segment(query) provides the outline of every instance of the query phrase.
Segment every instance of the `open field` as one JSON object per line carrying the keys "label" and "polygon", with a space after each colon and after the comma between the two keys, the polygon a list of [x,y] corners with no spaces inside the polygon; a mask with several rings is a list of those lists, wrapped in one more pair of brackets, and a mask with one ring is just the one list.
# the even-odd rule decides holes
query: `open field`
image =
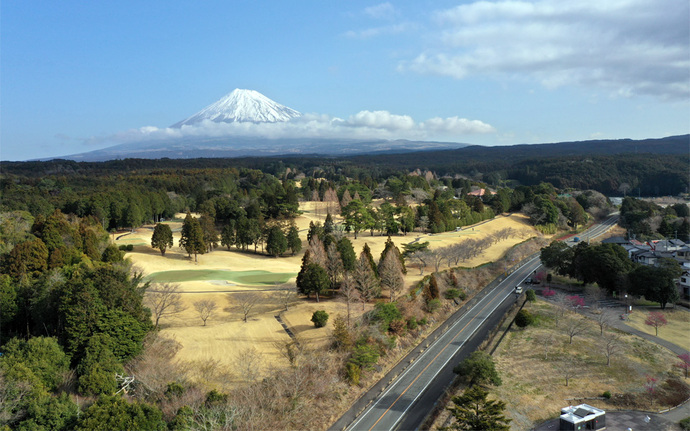
{"label": "open field", "polygon": [[[557,309],[555,305],[539,300],[524,307],[528,310],[540,316],[536,324],[523,329],[513,327],[493,355],[504,385],[491,389],[493,396],[507,403],[507,416],[513,419],[512,429],[531,429],[534,423],[558,416],[561,407],[585,402],[604,409],[619,408],[657,409],[666,406],[657,399],[653,401],[645,390],[648,375],[658,379],[657,394],[665,393],[663,383],[670,374],[681,379],[681,372],[672,366],[678,361],[675,354],[657,345],[635,336],[615,331],[606,333],[615,333],[619,340],[619,349],[612,357],[610,366],[606,365],[603,340],[598,326],[594,321],[585,320],[585,333],[574,338],[572,344],[568,343],[568,336],[565,331],[566,319],[583,319],[570,311],[556,323]],[[610,391],[613,396],[611,400],[593,399],[589,397],[600,397],[606,391]],[[567,387],[565,378],[566,373],[571,374]]]}
{"label": "open field", "polygon": [[[244,252],[220,248],[210,253],[198,256],[198,263],[178,246],[183,215],[178,213],[175,220],[166,222],[173,229],[174,247],[163,256],[149,245],[153,228],[146,226],[118,237],[116,244],[133,244],[134,250],[125,255],[152,282],[178,283],[186,310],[178,315],[161,319],[161,335],[175,340],[182,346],[176,357],[180,362],[213,361],[230,369],[236,369],[237,355],[255,348],[261,359],[257,367],[265,372],[271,367],[288,366],[288,361],[278,349],[291,340],[275,316],[281,314],[283,321],[299,339],[317,347],[329,342],[330,324],[323,328],[315,328],[310,320],[314,310],[327,310],[331,321],[339,314],[346,316],[345,303],[327,298],[319,303],[294,298],[289,310],[284,312],[283,291],[275,291],[292,284],[300,268],[303,251],[297,255],[276,258],[254,253],[253,249]],[[513,246],[536,234],[524,216],[516,214],[497,218],[459,231],[430,235],[415,232],[404,236],[393,236],[393,240],[402,250],[402,244],[414,241],[429,241],[431,249],[449,245],[467,238],[479,238],[508,227],[515,229],[517,235],[493,245],[480,256],[461,263],[465,267],[474,267],[499,258]],[[307,247],[306,236],[310,222],[324,222],[326,213],[325,203],[305,202],[299,207],[304,213],[295,220],[303,242],[303,250]],[[362,232],[355,241],[352,234],[347,235],[358,254],[366,242],[377,261],[388,237]],[[246,323],[233,298],[238,292],[251,293],[259,298]],[[219,306],[204,326],[193,304],[201,299],[210,299]],[[410,267],[404,282],[409,286],[421,279],[418,268]],[[363,311],[361,305],[352,308],[354,316],[372,308],[369,303]]]}

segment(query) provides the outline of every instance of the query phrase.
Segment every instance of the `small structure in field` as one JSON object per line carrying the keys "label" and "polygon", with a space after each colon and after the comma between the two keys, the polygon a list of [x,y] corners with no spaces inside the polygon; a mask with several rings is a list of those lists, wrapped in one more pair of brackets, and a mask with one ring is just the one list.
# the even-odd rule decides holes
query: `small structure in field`
{"label": "small structure in field", "polygon": [[606,428],[605,411],[591,406],[587,404],[582,404],[575,406],[571,406],[561,409],[559,430],[567,431],[574,430],[601,430]]}

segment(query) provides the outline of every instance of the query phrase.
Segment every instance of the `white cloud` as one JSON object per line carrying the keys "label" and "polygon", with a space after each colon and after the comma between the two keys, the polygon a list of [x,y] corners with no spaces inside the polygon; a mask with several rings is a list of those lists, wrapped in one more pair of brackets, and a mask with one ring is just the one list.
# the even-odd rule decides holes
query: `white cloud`
{"label": "white cloud", "polygon": [[351,30],[344,33],[345,37],[356,39],[368,39],[379,36],[386,35],[392,35],[406,32],[416,28],[415,24],[408,22],[401,23],[377,27],[374,27],[361,30]]}
{"label": "white cloud", "polygon": [[354,127],[363,127],[379,129],[383,129],[391,131],[406,130],[412,130],[415,126],[415,121],[409,116],[392,114],[387,111],[362,111],[350,117],[345,124]]}
{"label": "white cloud", "polygon": [[435,45],[400,67],[424,73],[445,75],[460,79],[471,76],[487,76],[502,79],[535,79],[549,88],[575,84],[584,86],[604,88],[621,97],[651,95],[662,99],[685,100],[690,96],[688,73],[690,69],[690,3],[686,0],[580,0],[574,1],[552,0],[506,0],[497,2],[479,1],[436,12],[434,18],[439,32],[435,34]]}
{"label": "white cloud", "polygon": [[374,6],[368,7],[364,9],[364,13],[372,18],[379,19],[392,19],[397,17],[398,13],[394,6],[390,2],[386,2]]}
{"label": "white cloud", "polygon": [[391,139],[432,140],[458,138],[463,135],[494,133],[495,129],[490,125],[477,120],[469,120],[456,117],[444,118],[435,118],[419,123],[409,116],[393,114],[387,111],[362,111],[345,119],[319,114],[306,114],[289,122],[263,123],[236,122],[232,123],[218,123],[207,120],[195,125],[186,125],[179,128],[160,128],[149,126],[129,130],[107,137],[92,137],[85,142],[91,145],[118,144],[189,138],[217,138],[230,136],[253,137],[272,139],[305,138],[344,139]]}
{"label": "white cloud", "polygon": [[470,120],[455,116],[443,119],[438,117],[425,121],[420,125],[422,129],[427,131],[430,135],[441,134],[445,136],[452,135],[459,135],[486,133],[492,133],[496,131],[491,125],[477,120]]}

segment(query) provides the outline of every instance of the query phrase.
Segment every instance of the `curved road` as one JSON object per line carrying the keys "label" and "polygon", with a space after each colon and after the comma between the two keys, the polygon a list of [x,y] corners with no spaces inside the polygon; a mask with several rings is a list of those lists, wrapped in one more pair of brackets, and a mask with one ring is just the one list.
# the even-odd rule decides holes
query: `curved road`
{"label": "curved road", "polygon": [[[538,257],[532,257],[505,278],[493,282],[429,337],[430,342],[424,342],[401,362],[402,363],[366,394],[332,426],[329,430],[412,430],[418,428],[454,379],[453,367],[476,349],[492,328],[496,326],[509,307],[517,300],[514,289],[541,266]],[[614,214],[601,224],[595,225],[581,235],[583,240],[595,238],[608,230],[616,223],[618,216]],[[387,381],[392,383],[377,397]],[[356,414],[364,408],[362,414]]]}

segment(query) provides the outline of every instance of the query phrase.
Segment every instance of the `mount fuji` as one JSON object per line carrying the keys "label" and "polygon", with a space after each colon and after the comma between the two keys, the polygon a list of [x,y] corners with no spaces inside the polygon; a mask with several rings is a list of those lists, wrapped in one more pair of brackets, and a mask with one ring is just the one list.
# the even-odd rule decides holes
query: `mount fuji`
{"label": "mount fuji", "polygon": [[185,125],[196,125],[205,120],[228,123],[235,122],[269,123],[282,122],[301,117],[301,113],[274,101],[254,90],[236,89],[221,99],[188,118],[172,125],[171,128],[179,128]]}
{"label": "mount fuji", "polygon": [[[150,128],[156,131],[145,138],[141,128],[138,132],[143,139],[132,139],[128,142],[89,152],[60,157],[66,159],[81,161],[102,161],[129,158],[156,159],[163,158],[227,158],[253,156],[312,155],[349,155],[379,153],[397,153],[465,147],[468,144],[428,141],[393,140],[350,136],[352,127],[344,127],[342,137],[320,137],[309,132],[299,133],[303,124],[312,121],[304,118],[300,112],[278,103],[254,90],[237,89],[193,115],[165,129]],[[281,130],[288,130],[292,133],[280,135]],[[246,133],[253,130],[264,133]],[[343,123],[341,119],[334,119],[333,121]],[[318,123],[322,127],[328,127],[323,123]]]}

